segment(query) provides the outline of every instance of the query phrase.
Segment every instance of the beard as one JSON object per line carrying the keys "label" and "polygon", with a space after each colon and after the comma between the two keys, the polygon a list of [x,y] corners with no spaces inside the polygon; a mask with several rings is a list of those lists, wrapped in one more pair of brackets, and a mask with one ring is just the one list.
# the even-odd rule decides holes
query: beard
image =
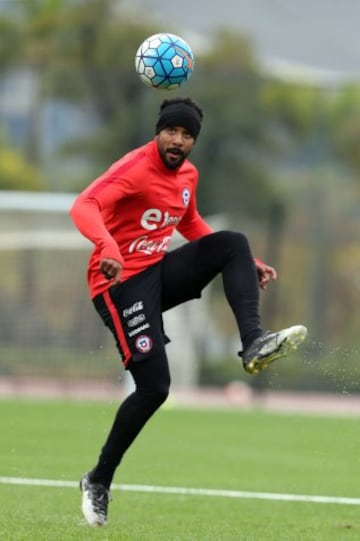
{"label": "beard", "polygon": [[164,164],[167,168],[172,170],[176,169],[181,166],[187,157],[184,151],[175,147],[170,147],[163,151],[160,151],[160,155],[162,159]]}

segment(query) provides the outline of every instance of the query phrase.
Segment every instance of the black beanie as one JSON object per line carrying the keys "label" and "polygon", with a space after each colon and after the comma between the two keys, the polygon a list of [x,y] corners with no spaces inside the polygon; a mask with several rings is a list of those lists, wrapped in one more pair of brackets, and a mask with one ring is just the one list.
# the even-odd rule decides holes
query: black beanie
{"label": "black beanie", "polygon": [[183,102],[179,102],[175,103],[170,103],[164,106],[160,111],[158,120],[156,126],[156,135],[163,129],[170,127],[180,126],[184,128],[196,139],[201,129],[201,116],[197,110],[193,106]]}

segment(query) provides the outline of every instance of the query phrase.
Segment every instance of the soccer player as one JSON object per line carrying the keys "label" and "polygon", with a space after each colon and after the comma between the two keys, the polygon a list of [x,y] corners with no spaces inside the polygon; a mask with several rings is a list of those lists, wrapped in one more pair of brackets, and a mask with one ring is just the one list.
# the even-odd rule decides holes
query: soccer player
{"label": "soccer player", "polygon": [[[170,374],[165,346],[169,340],[164,331],[162,313],[188,300],[201,297],[201,292],[218,274],[222,275],[225,295],[236,320],[242,344],[241,355],[245,371],[255,375],[275,360],[298,346],[306,336],[306,327],[298,325],[276,332],[262,330],[259,312],[259,286],[263,288],[276,277],[276,270],[253,257],[247,239],[242,233],[227,231],[214,232],[198,212],[196,198],[198,171],[188,159],[200,132],[203,115],[201,108],[191,98],[176,98],[162,101],[153,140],[123,156],[79,195],[70,210],[70,214],[79,231],[95,245],[88,266],[88,281],[91,297],[96,310],[113,335],[124,366],[131,374],[135,384],[135,391],[120,405],[95,467],[80,480],[83,516],[90,525],[106,525],[111,482],[124,454],[149,419],[167,398],[170,384]],[[175,229],[189,242],[174,250],[167,250]]]}

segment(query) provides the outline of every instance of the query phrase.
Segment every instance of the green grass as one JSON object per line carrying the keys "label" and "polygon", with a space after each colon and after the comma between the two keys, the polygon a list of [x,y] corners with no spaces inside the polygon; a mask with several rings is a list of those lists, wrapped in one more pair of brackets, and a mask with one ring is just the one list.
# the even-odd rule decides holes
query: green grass
{"label": "green grass", "polygon": [[[273,414],[262,412],[169,409],[163,408],[147,425],[124,460],[115,478],[115,483],[175,486],[331,496],[360,497],[360,419]],[[336,541],[360,539],[360,506],[214,497],[113,491],[114,499],[109,508],[109,523],[106,528],[92,529],[85,525],[80,514],[80,494],[77,489],[10,485],[0,484],[0,539],[6,541],[90,541],[100,539],[104,541],[273,541]],[[81,474],[93,465],[117,407],[114,403],[2,400],[0,404],[1,431],[0,446],[0,476],[39,478],[77,481]]]}

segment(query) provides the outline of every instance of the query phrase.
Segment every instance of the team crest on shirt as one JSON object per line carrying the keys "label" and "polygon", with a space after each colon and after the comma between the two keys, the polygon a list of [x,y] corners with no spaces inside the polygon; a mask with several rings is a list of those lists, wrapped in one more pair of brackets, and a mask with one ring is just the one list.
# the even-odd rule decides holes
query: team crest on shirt
{"label": "team crest on shirt", "polygon": [[142,335],[137,338],[135,342],[135,346],[138,351],[142,353],[148,353],[152,348],[153,344],[151,338],[146,335]]}
{"label": "team crest on shirt", "polygon": [[184,205],[185,206],[187,207],[189,205],[190,197],[190,190],[188,188],[184,188],[183,192],[182,193],[182,197]]}

